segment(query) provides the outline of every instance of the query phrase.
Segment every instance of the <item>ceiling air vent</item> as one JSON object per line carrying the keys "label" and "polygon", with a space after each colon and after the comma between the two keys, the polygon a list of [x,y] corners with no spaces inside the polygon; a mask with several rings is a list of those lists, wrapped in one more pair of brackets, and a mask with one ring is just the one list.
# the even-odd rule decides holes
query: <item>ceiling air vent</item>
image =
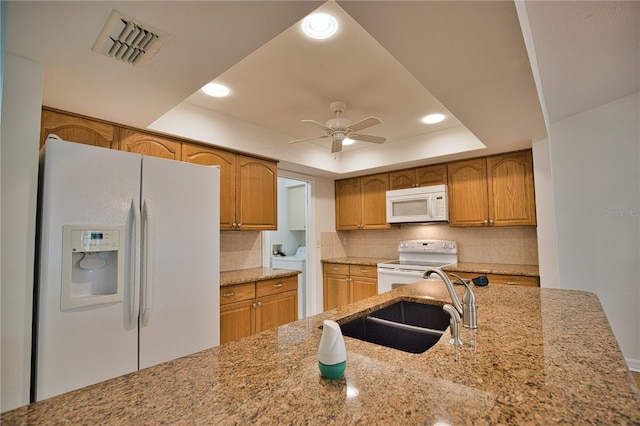
{"label": "ceiling air vent", "polygon": [[95,52],[100,53],[126,63],[138,65],[149,60],[155,54],[168,38],[167,35],[140,22],[128,17],[114,9],[92,49]]}

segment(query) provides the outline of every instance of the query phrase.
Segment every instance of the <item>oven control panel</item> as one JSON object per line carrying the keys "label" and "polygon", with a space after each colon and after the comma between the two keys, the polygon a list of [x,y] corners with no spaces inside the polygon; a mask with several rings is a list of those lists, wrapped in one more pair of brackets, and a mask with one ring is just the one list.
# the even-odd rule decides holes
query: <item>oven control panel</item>
{"label": "oven control panel", "polygon": [[398,252],[423,253],[427,252],[432,253],[454,254],[457,253],[457,247],[455,241],[441,240],[406,240],[400,242],[398,245]]}

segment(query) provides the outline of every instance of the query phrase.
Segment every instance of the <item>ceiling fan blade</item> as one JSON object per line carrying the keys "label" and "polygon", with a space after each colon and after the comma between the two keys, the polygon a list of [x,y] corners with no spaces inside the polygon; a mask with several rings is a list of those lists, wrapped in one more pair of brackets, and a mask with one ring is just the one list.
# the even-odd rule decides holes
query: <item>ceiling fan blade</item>
{"label": "ceiling fan blade", "polygon": [[376,136],[359,134],[350,134],[349,137],[350,138],[354,140],[367,142],[379,144],[386,142],[387,138],[385,137]]}
{"label": "ceiling fan blade", "polygon": [[354,132],[373,126],[381,123],[381,121],[377,118],[373,116],[371,116],[351,124],[348,128],[352,131]]}
{"label": "ceiling fan blade", "polygon": [[336,153],[341,151],[342,149],[342,141],[338,139],[334,139],[332,143],[332,146],[331,153]]}
{"label": "ceiling fan blade", "polygon": [[307,123],[312,124],[323,129],[324,130],[328,131],[332,131],[332,129],[324,124],[314,120],[306,119],[301,120],[302,123]]}
{"label": "ceiling fan blade", "polygon": [[306,138],[301,139],[293,140],[289,142],[290,144],[304,142],[319,139],[326,138],[330,136],[328,135],[319,135],[321,136],[317,136]]}

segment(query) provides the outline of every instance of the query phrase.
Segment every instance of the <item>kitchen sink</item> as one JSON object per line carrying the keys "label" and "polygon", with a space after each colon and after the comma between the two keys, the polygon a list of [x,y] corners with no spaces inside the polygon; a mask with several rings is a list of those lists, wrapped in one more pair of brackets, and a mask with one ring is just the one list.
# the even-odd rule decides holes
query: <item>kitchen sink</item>
{"label": "kitchen sink", "polygon": [[368,314],[340,324],[343,335],[376,344],[412,353],[423,353],[437,343],[444,332],[450,324],[450,316],[441,306],[405,301],[399,301]]}

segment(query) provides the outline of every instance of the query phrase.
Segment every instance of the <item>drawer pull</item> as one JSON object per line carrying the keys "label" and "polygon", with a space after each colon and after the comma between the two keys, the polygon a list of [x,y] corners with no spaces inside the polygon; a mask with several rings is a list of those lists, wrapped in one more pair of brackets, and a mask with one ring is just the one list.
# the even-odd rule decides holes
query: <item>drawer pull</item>
{"label": "drawer pull", "polygon": [[229,292],[231,293],[223,293],[222,296],[225,297],[231,297],[235,295],[235,293],[233,292]]}
{"label": "drawer pull", "polygon": [[359,272],[366,273],[370,272],[369,271],[368,269],[360,269]]}
{"label": "drawer pull", "polygon": [[285,283],[280,282],[282,283],[279,283],[274,285],[275,288],[279,288],[285,285],[283,284]]}
{"label": "drawer pull", "polygon": [[505,284],[512,285],[519,285],[520,283],[516,281],[506,281]]}
{"label": "drawer pull", "polygon": [[338,267],[334,267],[336,266],[332,267],[332,269],[337,271],[341,269]]}

